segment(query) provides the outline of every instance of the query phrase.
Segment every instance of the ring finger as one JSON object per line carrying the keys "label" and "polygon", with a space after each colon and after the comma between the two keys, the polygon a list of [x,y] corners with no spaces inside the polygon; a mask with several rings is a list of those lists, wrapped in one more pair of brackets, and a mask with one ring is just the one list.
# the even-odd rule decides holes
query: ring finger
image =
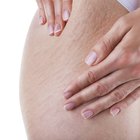
{"label": "ring finger", "polygon": [[84,108],[81,112],[81,114],[85,119],[89,119],[101,112],[109,108],[113,105],[123,100],[124,99],[137,88],[140,86],[140,80],[134,80],[120,86],[113,91],[109,94],[105,96],[100,99],[100,97],[98,100]]}

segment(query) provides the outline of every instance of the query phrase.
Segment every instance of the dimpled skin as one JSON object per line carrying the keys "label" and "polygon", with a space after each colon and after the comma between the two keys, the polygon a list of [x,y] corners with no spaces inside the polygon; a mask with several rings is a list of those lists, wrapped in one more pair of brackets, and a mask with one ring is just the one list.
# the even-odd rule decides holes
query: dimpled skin
{"label": "dimpled skin", "polygon": [[47,36],[47,25],[41,26],[38,25],[38,14],[36,13],[34,17],[27,36],[22,62],[20,84],[20,97],[22,113],[28,137],[29,140],[139,140],[140,138],[139,134],[140,118],[140,101],[136,102],[116,117],[114,118],[109,114],[109,110],[104,111],[90,120],[84,120],[81,116],[80,112],[82,108],[93,101],[87,103],[72,111],[67,112],[63,108],[64,103],[63,90],[69,83],[86,70],[89,68],[84,62],[85,57],[96,42],[103,34],[111,28],[111,26],[118,18],[127,13],[127,12],[116,0],[83,0],[81,1],[74,1],[72,14],[68,23],[66,26],[64,31],[61,36],[57,38]]}

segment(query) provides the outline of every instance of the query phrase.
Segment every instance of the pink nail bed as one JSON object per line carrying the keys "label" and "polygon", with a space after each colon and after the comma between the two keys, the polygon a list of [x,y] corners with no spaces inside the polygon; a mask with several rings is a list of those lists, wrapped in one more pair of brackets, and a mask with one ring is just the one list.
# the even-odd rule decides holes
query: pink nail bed
{"label": "pink nail bed", "polygon": [[110,112],[113,117],[115,117],[117,115],[119,115],[117,114],[121,111],[120,110],[119,108],[114,108],[116,109],[112,109]]}
{"label": "pink nail bed", "polygon": [[87,65],[91,65],[95,62],[97,58],[97,54],[94,52],[90,52],[88,56],[86,57],[85,62]]}
{"label": "pink nail bed", "polygon": [[75,105],[75,103],[71,102],[69,103],[68,103],[64,105],[64,109],[68,111],[74,109]]}
{"label": "pink nail bed", "polygon": [[92,111],[88,110],[83,112],[82,113],[82,117],[83,115],[84,119],[88,119],[92,117],[94,115]]}
{"label": "pink nail bed", "polygon": [[57,33],[61,31],[61,27],[60,24],[56,24],[55,27],[54,32]]}
{"label": "pink nail bed", "polygon": [[69,19],[70,15],[70,14],[66,9],[63,13],[63,20],[66,21]]}

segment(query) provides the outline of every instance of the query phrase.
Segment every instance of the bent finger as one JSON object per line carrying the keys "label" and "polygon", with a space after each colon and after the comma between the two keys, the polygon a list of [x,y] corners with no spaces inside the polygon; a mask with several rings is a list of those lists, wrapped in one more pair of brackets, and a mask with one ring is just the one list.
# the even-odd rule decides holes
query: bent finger
{"label": "bent finger", "polygon": [[131,25],[128,23],[127,22],[126,18],[122,17],[124,18],[120,18],[106,34],[100,39],[92,49],[91,51],[86,58],[85,61],[86,64],[92,66],[90,65],[95,65],[97,64],[106,58],[110,53],[117,45],[123,38],[127,32],[131,29]]}

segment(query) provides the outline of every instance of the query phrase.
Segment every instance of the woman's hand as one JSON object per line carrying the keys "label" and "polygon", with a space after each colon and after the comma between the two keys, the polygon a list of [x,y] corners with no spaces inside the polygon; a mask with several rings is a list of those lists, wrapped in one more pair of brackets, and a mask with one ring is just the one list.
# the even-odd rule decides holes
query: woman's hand
{"label": "woman's hand", "polygon": [[46,23],[47,21],[48,23],[48,29],[49,35],[54,35],[59,36],[61,33],[65,25],[65,22],[67,22],[70,16],[71,11],[72,7],[72,0],[36,0],[39,8],[39,23],[42,25]]}
{"label": "woman's hand", "polygon": [[109,108],[110,108],[110,113],[114,116],[127,107],[136,100],[140,97],[140,9],[137,10],[122,17],[116,22],[110,30],[93,48],[90,54],[86,59],[86,63],[92,66],[86,72],[81,75],[65,89],[64,94],[66,99],[64,107],[67,110],[72,110],[80,105],[90,101],[95,98],[98,97],[96,101],[90,104],[84,108],[81,112],[82,116],[87,119],[87,118],[91,118],[101,112]]}

